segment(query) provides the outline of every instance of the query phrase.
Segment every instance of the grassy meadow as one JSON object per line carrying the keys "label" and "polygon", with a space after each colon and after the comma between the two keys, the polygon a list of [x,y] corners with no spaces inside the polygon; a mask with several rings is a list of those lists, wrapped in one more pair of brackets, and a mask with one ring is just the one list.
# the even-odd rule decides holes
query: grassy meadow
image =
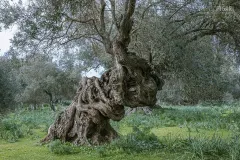
{"label": "grassy meadow", "polygon": [[240,159],[240,106],[236,103],[231,105],[218,105],[214,106],[210,105],[188,106],[162,106],[162,108],[155,108],[150,116],[140,112],[135,113],[125,117],[121,122],[111,122],[113,127],[118,131],[120,135],[119,139],[115,140],[110,144],[99,146],[82,146],[80,147],[74,146],[69,143],[61,143],[58,139],[53,142],[43,145],[38,142],[47,134],[47,130],[49,126],[54,120],[56,116],[64,107],[58,106],[58,112],[54,113],[47,107],[36,110],[19,109],[12,113],[0,116],[0,160],[38,160],[45,159],[49,160],[94,159],[134,159],[138,160],[142,159],[171,160],[204,159],[215,160],[236,160]]}

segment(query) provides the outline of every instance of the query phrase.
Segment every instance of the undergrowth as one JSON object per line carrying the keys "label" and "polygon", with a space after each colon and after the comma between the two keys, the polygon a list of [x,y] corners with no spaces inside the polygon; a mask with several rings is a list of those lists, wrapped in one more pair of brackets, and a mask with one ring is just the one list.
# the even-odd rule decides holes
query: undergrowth
{"label": "undergrowth", "polygon": [[31,111],[23,110],[19,110],[14,113],[9,114],[4,117],[0,120],[0,138],[8,141],[9,142],[15,142],[20,138],[22,138],[33,134],[32,130],[35,129],[42,128],[42,129],[45,133],[52,122],[53,123],[55,115],[56,114],[52,112],[46,109],[47,110],[35,110]]}
{"label": "undergrowth", "polygon": [[[161,156],[163,154],[173,154],[182,155],[177,159],[186,159],[186,157],[190,159],[207,159],[238,160],[240,156],[240,110],[238,106],[224,106],[218,107],[214,106],[204,107],[200,106],[190,107],[179,107],[170,106],[163,108],[154,110],[152,115],[145,115],[141,113],[136,113],[126,117],[120,122],[111,122],[112,126],[120,133],[120,137],[112,142],[112,143],[99,146],[83,146],[81,147],[75,146],[70,143],[64,143],[59,140],[56,140],[48,144],[49,151],[54,154],[61,155],[76,154],[81,153],[98,156],[100,158],[109,159],[117,155],[124,155],[141,154]],[[58,114],[46,109],[42,110],[31,111],[21,110],[15,113],[9,114],[0,119],[0,138],[8,141],[9,142],[16,142],[20,138],[33,136],[34,134],[33,130],[38,128],[42,132],[46,133],[47,129]],[[160,132],[153,132],[153,130],[158,131],[169,128],[178,128],[177,132],[184,132],[181,137],[166,132],[165,136],[156,135]],[[216,134],[220,129],[230,133],[226,137]],[[214,134],[211,136],[204,134],[210,132]],[[182,128],[186,130],[181,130]]]}
{"label": "undergrowth", "polygon": [[71,145],[73,144],[67,143],[63,143],[59,140],[55,140],[48,144],[48,147],[51,152],[55,154],[69,154],[74,153],[74,146]]}

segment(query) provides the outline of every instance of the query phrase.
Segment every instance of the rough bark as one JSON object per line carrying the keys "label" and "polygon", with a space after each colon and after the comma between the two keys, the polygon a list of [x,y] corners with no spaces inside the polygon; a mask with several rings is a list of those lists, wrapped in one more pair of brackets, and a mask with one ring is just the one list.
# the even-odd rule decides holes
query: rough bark
{"label": "rough bark", "polygon": [[72,142],[77,145],[96,145],[108,142],[117,137],[117,133],[110,125],[109,120],[120,121],[124,116],[124,106],[128,106],[134,108],[144,106],[153,106],[156,102],[156,98],[157,90],[160,90],[163,84],[163,81],[155,71],[155,68],[144,59],[138,57],[135,53],[129,52],[127,48],[130,41],[130,31],[131,33],[133,23],[132,16],[134,12],[136,0],[129,0],[125,2],[125,12],[122,17],[120,23],[117,23],[118,34],[114,40],[110,40],[108,34],[106,34],[106,30],[104,22],[104,10],[106,5],[104,0],[101,0],[100,28],[99,33],[102,38],[107,53],[113,55],[114,65],[111,69],[107,71],[99,78],[94,77],[90,78],[83,78],[80,84],[80,86],[72,103],[66,110],[59,115],[54,123],[50,127],[47,135],[41,142],[47,142],[54,139],[60,139],[63,141],[67,141]]}
{"label": "rough bark", "polygon": [[117,137],[116,131],[110,126],[109,119],[116,121],[121,120],[124,116],[124,106],[134,107],[145,106],[153,106],[156,102],[156,94],[163,84],[156,80],[156,76],[152,70],[152,67],[148,64],[146,60],[140,58],[134,54],[124,51],[120,44],[115,44],[114,49],[114,53],[116,53],[115,60],[115,66],[106,72],[99,78],[94,77],[90,78],[83,78],[80,84],[80,86],[72,104],[63,112],[58,116],[54,124],[50,126],[47,136],[41,142],[47,142],[57,138],[63,141],[70,141],[77,145],[92,144],[96,145],[108,142]]}

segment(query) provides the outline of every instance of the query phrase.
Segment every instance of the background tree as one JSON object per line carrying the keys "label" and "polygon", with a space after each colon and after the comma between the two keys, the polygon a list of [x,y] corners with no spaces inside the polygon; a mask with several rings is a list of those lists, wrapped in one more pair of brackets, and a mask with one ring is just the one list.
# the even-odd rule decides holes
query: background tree
{"label": "background tree", "polygon": [[18,78],[22,85],[22,93],[19,93],[16,97],[16,101],[35,105],[48,102],[51,108],[55,111],[54,103],[61,100],[68,99],[74,95],[76,90],[74,87],[77,83],[80,77],[80,73],[76,74],[73,73],[71,68],[64,71],[60,68],[48,58],[43,55],[38,55],[34,57],[28,58],[26,64],[19,68],[19,73]]}
{"label": "background tree", "polygon": [[19,84],[15,77],[17,69],[16,67],[15,69],[14,61],[7,55],[5,55],[0,57],[0,112],[14,108],[15,103],[14,102],[16,101],[13,101],[14,97],[15,97],[19,90]]}

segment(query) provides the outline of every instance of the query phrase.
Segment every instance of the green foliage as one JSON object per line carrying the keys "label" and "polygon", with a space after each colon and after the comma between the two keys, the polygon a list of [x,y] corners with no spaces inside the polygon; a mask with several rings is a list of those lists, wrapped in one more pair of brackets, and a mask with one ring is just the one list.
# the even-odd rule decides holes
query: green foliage
{"label": "green foliage", "polygon": [[[127,117],[121,121],[123,125],[128,126],[135,127],[133,126],[142,127],[147,126],[152,128],[157,127],[165,127],[184,126],[191,125],[192,127],[210,129],[225,129],[230,127],[229,121],[226,117],[222,117],[222,112],[224,112],[224,109],[219,109],[216,107],[210,108],[212,107],[203,107],[195,108],[189,106],[183,107],[179,108],[175,107],[171,107],[160,109],[155,109],[155,112],[151,115],[137,114],[133,114]],[[119,128],[116,123],[112,122],[116,128]],[[208,122],[211,121],[211,123]]]}
{"label": "green foliage", "polygon": [[239,135],[235,135],[230,139],[224,139],[218,136],[214,136],[210,139],[206,137],[201,136],[192,138],[192,137],[187,138],[187,139],[183,138],[179,138],[169,137],[163,140],[163,142],[165,145],[164,151],[172,153],[173,152],[188,152],[192,153],[193,157],[197,159],[232,159],[237,160],[240,155],[239,149],[240,145],[239,141],[238,139]]}
{"label": "green foliage", "polygon": [[[207,1],[203,0],[195,1],[182,1],[174,0],[170,3],[165,1],[154,2],[151,0],[141,1],[137,2],[134,17],[134,31],[131,38],[131,43],[129,47],[129,51],[133,51],[141,57],[149,60],[149,62],[155,65],[160,75],[165,78],[165,85],[158,99],[175,104],[196,104],[203,101],[220,101],[229,102],[240,97],[239,76],[238,66],[239,58],[238,54],[239,48],[239,3],[226,0],[219,1],[215,0]],[[90,21],[100,18],[100,14],[93,10],[101,10],[97,1],[93,3],[88,3],[91,1],[62,1],[55,4],[55,2],[46,2],[42,0],[33,0],[29,6],[25,6],[21,3],[13,2],[9,3],[8,0],[2,0],[0,4],[0,23],[7,28],[13,24],[19,25],[18,31],[12,40],[13,48],[11,52],[23,53],[27,55],[24,59],[29,64],[21,64],[21,71],[16,77],[21,80],[22,92],[18,92],[18,96],[9,94],[14,92],[1,92],[5,98],[9,103],[14,97],[18,102],[37,103],[47,102],[51,93],[55,99],[72,98],[76,88],[73,84],[77,84],[80,73],[101,66],[109,69],[113,62],[110,55],[106,55],[102,42],[106,43],[101,34],[100,29],[102,25],[105,31],[109,31],[108,36],[110,41],[116,36],[117,30],[115,23],[121,21],[121,14],[125,6],[118,2],[114,5],[116,22],[111,14],[105,14],[104,19],[105,25],[101,24],[99,20],[91,24]],[[4,81],[5,91],[12,88],[3,76],[0,87]],[[37,56],[35,52],[40,50],[45,53],[50,53],[46,56]],[[53,57],[58,59],[57,65],[48,57]],[[78,21],[80,13],[84,17],[89,17],[86,21],[82,18]],[[0,76],[5,74],[0,72]],[[50,95],[45,95],[47,91]],[[12,79],[8,77],[7,80]]]}
{"label": "green foliage", "polygon": [[200,139],[202,138],[190,140],[188,145],[189,147],[189,151],[193,152],[196,156],[197,157],[201,158],[205,157],[205,156],[214,158],[223,157],[227,155],[228,153],[228,147],[231,148],[231,145],[230,145],[224,140],[219,137],[213,137],[213,138],[209,140],[210,139]]}
{"label": "green foliage", "polygon": [[[75,92],[75,88],[80,76],[79,74],[71,74],[71,67],[69,71],[65,71],[58,68],[57,64],[53,62],[50,59],[43,55],[39,55],[29,59],[27,63],[19,69],[20,73],[18,76],[22,84],[22,92],[17,95],[15,99],[20,102],[31,104],[35,104],[34,105],[43,103],[52,102],[62,99],[70,99]],[[41,70],[38,69],[41,68]]]}
{"label": "green foliage", "polygon": [[71,144],[67,143],[63,143],[59,140],[54,140],[56,141],[53,141],[49,144],[48,145],[50,151],[55,154],[69,154],[73,153],[73,146],[72,148]]}
{"label": "green foliage", "polygon": [[17,106],[17,103],[20,104],[24,103],[34,105],[35,109],[38,104],[47,103],[51,104],[55,102],[67,99],[71,99],[75,93],[78,82],[80,78],[80,72],[76,71],[75,69],[66,67],[62,68],[45,55],[41,54],[30,57],[26,56],[26,57],[22,59],[17,57],[13,50],[7,54],[1,57],[0,58],[0,112],[6,112],[6,110],[12,109]]}
{"label": "green foliage", "polygon": [[14,98],[16,94],[19,90],[19,84],[16,79],[15,74],[16,74],[15,63],[13,60],[14,59],[9,59],[7,55],[5,56],[0,57],[0,112],[5,112],[3,111],[8,110],[14,108],[15,103]]}
{"label": "green foliage", "polygon": [[10,142],[15,142],[20,138],[22,138],[24,134],[23,127],[19,124],[18,124],[12,119],[5,119],[0,122],[0,136],[1,138],[6,140]]}
{"label": "green foliage", "polygon": [[29,112],[30,111],[22,110],[18,110],[18,112],[10,114],[4,117],[0,120],[0,137],[5,140],[12,142],[16,142],[19,138],[25,137],[33,134],[33,129],[36,129],[41,127],[44,132],[46,133],[49,126],[53,123],[55,114],[47,109],[43,110],[37,110]]}
{"label": "green foliage", "polygon": [[[214,0],[208,1],[179,1],[175,0],[170,4],[164,1],[156,4],[150,1],[143,2],[136,10],[136,24],[139,28],[137,33],[133,36],[131,46],[130,46],[138,55],[147,59],[152,59],[152,63],[158,65],[158,69],[165,79],[165,84],[159,95],[159,100],[173,104],[196,104],[200,101],[204,101],[215,100],[220,101],[225,100],[226,93],[232,94],[233,98],[239,98],[239,76],[237,60],[239,52],[234,49],[239,48],[239,41],[238,34],[239,23],[235,23],[233,19],[238,19],[239,10],[235,10],[233,6],[238,7],[239,3],[230,4],[227,0],[219,1]],[[233,24],[229,26],[221,25],[216,28],[215,24],[221,24]],[[231,19],[229,15],[234,14]],[[233,43],[233,39],[238,42]],[[160,6],[161,11],[157,10]]]}
{"label": "green foliage", "polygon": [[157,137],[157,136],[152,133],[150,133],[150,128],[146,127],[141,129],[137,127],[133,127],[133,132],[125,136],[122,136],[117,140],[112,143],[111,142],[111,147],[117,148],[122,150],[127,153],[132,153],[136,152],[137,153],[143,152],[154,151],[163,148],[163,146]]}
{"label": "green foliage", "polygon": [[[7,142],[1,140],[4,136],[0,137],[0,149],[1,155],[6,156],[2,159],[18,159],[19,154],[16,152],[28,152],[26,159],[35,154],[35,159],[42,159],[39,157],[56,157],[59,159],[72,159],[76,158],[91,159],[99,158],[108,159],[124,159],[129,156],[132,159],[165,159],[212,159],[237,160],[240,155],[240,143],[239,139],[240,131],[240,122],[239,118],[240,114],[239,104],[234,102],[231,106],[227,105],[215,106],[165,106],[161,109],[154,109],[152,115],[144,115],[140,113],[136,113],[126,117],[120,123],[112,122],[113,126],[119,130],[120,137],[109,144],[98,146],[75,146],[69,143],[63,143],[59,140],[55,140],[46,146],[35,145],[35,141],[38,142],[46,135],[46,129],[54,120],[55,114],[48,108],[33,111],[21,110],[6,116],[1,119],[0,132],[8,134]],[[7,158],[8,153],[12,158]],[[11,149],[9,152],[9,146]]]}

